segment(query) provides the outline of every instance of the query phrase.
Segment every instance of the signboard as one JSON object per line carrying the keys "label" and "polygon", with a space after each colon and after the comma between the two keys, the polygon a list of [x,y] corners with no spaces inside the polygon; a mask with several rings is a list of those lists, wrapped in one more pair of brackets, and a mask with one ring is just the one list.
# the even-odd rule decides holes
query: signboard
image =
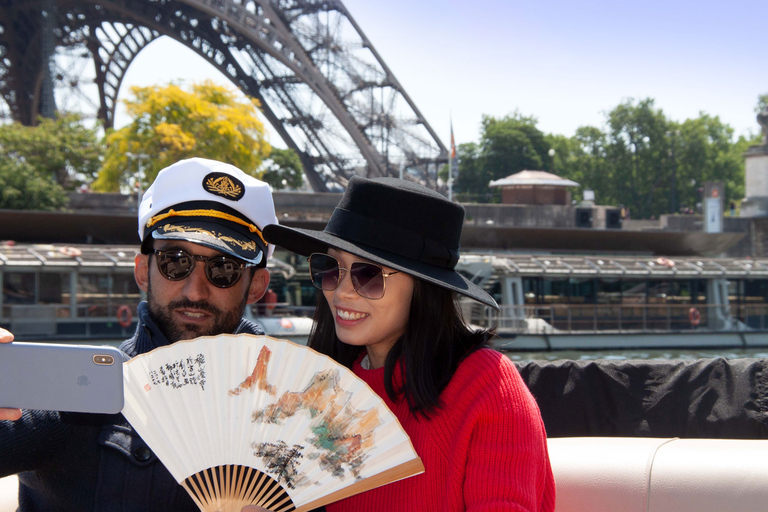
{"label": "signboard", "polygon": [[704,231],[708,233],[722,233],[722,200],[718,197],[705,198],[704,209],[706,218],[705,219],[705,227]]}
{"label": "signboard", "polygon": [[703,207],[704,221],[704,231],[707,233],[721,233],[723,230],[723,206],[724,186],[722,182],[705,182],[704,187]]}

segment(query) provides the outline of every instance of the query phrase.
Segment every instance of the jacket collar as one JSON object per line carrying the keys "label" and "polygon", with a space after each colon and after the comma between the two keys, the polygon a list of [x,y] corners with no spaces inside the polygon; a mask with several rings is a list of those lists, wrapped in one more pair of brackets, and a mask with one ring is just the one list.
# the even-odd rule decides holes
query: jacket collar
{"label": "jacket collar", "polygon": [[[149,312],[147,302],[141,302],[137,309],[139,320],[134,336],[121,344],[120,349],[129,356],[132,357],[148,352],[156,348],[170,344],[168,340],[154,321]],[[239,334],[244,333],[258,335],[264,335],[263,329],[256,324],[245,319],[241,319],[240,323],[233,334]]]}

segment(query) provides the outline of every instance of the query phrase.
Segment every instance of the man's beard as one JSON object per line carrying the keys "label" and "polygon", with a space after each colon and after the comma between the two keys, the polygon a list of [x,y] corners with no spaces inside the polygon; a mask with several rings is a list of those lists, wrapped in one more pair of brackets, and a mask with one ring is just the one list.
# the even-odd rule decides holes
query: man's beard
{"label": "man's beard", "polygon": [[[147,302],[150,315],[170,343],[202,336],[233,333],[240,323],[247,303],[248,294],[247,290],[238,306],[230,310],[224,311],[205,301],[194,301],[184,298],[171,302],[165,306],[158,304],[154,299],[150,280],[147,291]],[[178,308],[186,308],[202,310],[211,314],[215,322],[208,328],[199,325],[180,322],[175,319],[173,311]]]}

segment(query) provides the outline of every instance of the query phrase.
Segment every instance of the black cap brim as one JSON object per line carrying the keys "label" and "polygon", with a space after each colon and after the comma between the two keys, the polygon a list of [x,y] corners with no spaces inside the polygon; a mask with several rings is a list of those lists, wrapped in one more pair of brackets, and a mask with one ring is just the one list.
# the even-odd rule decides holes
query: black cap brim
{"label": "black cap brim", "polygon": [[160,240],[181,240],[205,246],[236,257],[250,263],[259,264],[263,261],[266,249],[260,240],[256,240],[251,236],[247,236],[242,230],[229,227],[218,221],[202,221],[198,219],[180,221],[177,220],[160,225],[150,233],[152,238]]}

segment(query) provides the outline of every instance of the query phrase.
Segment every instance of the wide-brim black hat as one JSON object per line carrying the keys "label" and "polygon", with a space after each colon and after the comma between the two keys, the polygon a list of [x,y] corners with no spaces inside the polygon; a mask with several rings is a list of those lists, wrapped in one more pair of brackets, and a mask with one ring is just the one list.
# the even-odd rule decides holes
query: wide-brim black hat
{"label": "wide-brim black hat", "polygon": [[274,224],[265,226],[263,234],[268,242],[305,256],[317,252],[324,253],[331,247],[350,253],[405,273],[441,287],[449,289],[497,309],[498,305],[490,295],[455,270],[459,257],[459,244],[464,218],[464,208],[432,190],[408,181],[391,178],[369,179],[354,176],[349,182],[348,187],[323,231],[300,229]]}

